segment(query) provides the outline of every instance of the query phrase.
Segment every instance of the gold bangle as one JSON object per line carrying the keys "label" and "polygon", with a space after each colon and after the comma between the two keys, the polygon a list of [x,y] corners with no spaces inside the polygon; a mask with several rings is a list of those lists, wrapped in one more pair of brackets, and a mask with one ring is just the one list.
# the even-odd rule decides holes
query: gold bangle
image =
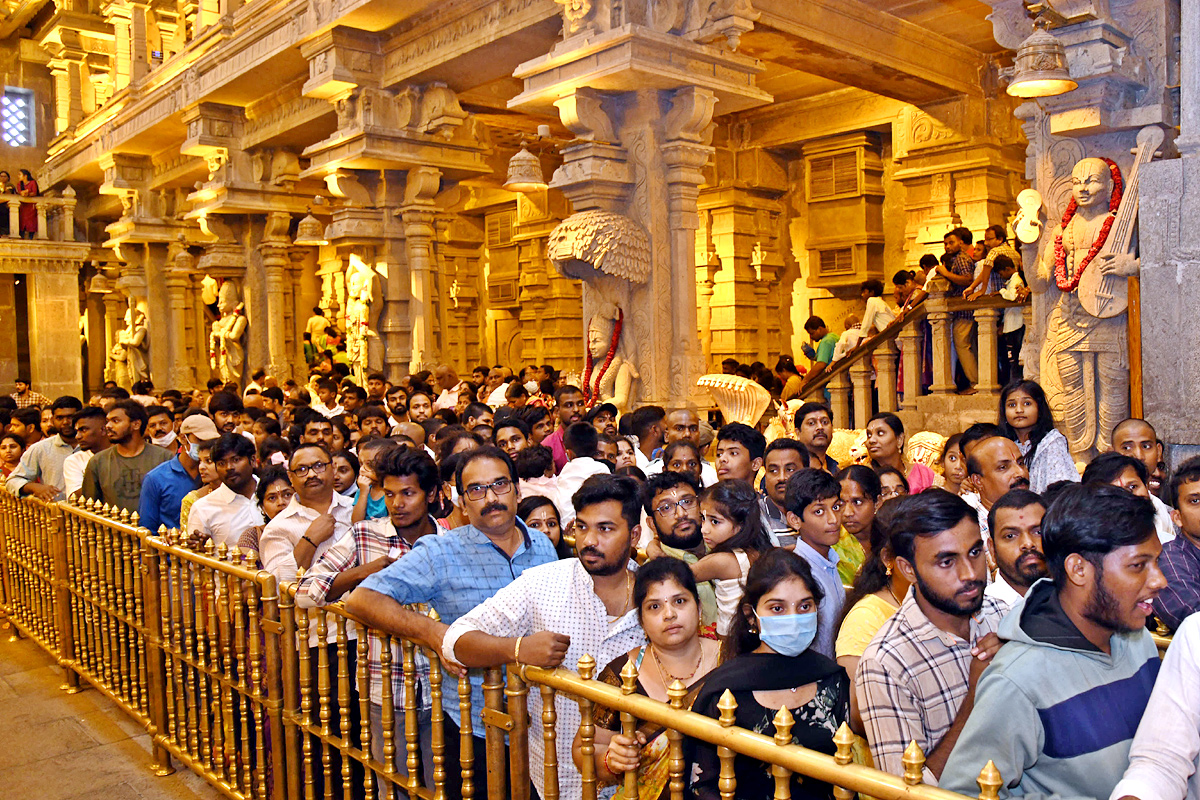
{"label": "gold bangle", "polygon": [[524,636],[518,636],[516,642],[514,649],[514,662],[520,665],[519,652],[520,647]]}

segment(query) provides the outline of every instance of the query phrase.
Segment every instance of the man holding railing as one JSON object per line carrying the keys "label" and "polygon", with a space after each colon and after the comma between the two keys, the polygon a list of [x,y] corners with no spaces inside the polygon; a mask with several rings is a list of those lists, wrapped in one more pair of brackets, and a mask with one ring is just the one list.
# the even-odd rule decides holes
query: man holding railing
{"label": "man holding railing", "polygon": [[74,414],[83,409],[82,403],[76,397],[64,396],[57,398],[51,406],[53,423],[57,433],[30,446],[22,456],[18,465],[8,477],[5,485],[9,492],[17,496],[33,496],[48,502],[65,499],[63,469],[64,462],[75,450],[75,429],[73,423]]}
{"label": "man holding railing", "polygon": [[[304,608],[319,607],[337,601],[369,577],[384,569],[409,552],[420,538],[437,533],[439,529],[429,513],[429,505],[436,496],[440,483],[437,465],[424,451],[391,445],[374,458],[374,471],[382,485],[389,516],[353,523],[348,536],[343,536],[326,550],[299,582],[296,597],[297,605]],[[370,714],[372,757],[384,761],[383,749],[381,637],[371,630],[368,634],[368,687],[359,686],[360,697],[365,688],[371,703]],[[431,786],[433,767],[431,704],[428,660],[421,651],[416,656],[418,734],[426,783]],[[398,641],[393,644],[391,681],[395,710],[395,742],[404,742],[405,726],[404,680],[401,649]],[[398,758],[397,767],[403,772],[406,759]]]}
{"label": "man holding railing", "polygon": [[[530,568],[556,560],[556,553],[548,537],[529,529],[515,516],[519,497],[517,474],[511,460],[500,448],[485,446],[463,453],[454,477],[470,524],[440,536],[424,536],[417,540],[411,551],[391,565],[365,579],[346,601],[347,610],[366,621],[368,625],[412,640],[439,653],[449,625],[486,600]],[[478,669],[470,673],[475,797],[487,797],[487,769],[483,721],[483,675]],[[451,699],[445,706],[445,763],[456,766],[460,761],[461,708]],[[407,604],[427,603],[438,611],[441,622],[403,607]],[[451,779],[445,787],[447,799],[461,798],[461,785]],[[447,699],[457,696],[455,692],[447,692]]]}
{"label": "man holding railing", "polygon": [[[553,668],[563,664],[572,668],[583,655],[591,655],[598,664],[605,664],[646,642],[633,601],[634,565],[629,558],[640,533],[640,508],[637,483],[627,477],[598,474],[587,479],[573,497],[576,513],[576,546],[580,556],[529,570],[450,626],[444,637],[442,651],[445,657],[473,667],[490,667],[513,663]],[[555,704],[558,722],[556,742],[560,799],[577,800],[582,797],[582,776],[573,767],[572,746],[581,721],[579,706],[571,697],[559,696]],[[528,731],[530,777],[541,796],[545,796],[545,739],[540,725],[532,724]],[[530,720],[542,720],[541,693],[530,692],[528,700]]]}

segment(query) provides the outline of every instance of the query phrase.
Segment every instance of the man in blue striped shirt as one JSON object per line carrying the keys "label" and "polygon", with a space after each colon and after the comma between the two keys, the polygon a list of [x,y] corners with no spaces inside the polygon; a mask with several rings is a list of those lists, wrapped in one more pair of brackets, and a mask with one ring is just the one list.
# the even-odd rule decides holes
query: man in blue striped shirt
{"label": "man in blue striped shirt", "polygon": [[[528,529],[516,516],[519,493],[517,476],[512,461],[501,449],[490,446],[465,452],[457,468],[456,483],[470,524],[440,536],[418,538],[411,551],[383,570],[367,578],[347,599],[347,609],[372,626],[416,641],[440,654],[446,629],[460,617],[493,595],[527,569],[556,560],[554,547],[545,535]],[[486,796],[487,774],[481,712],[483,706],[482,671],[470,671],[472,731],[478,740],[474,748],[476,796]],[[457,764],[461,716],[456,693],[447,691],[445,736],[447,764]],[[440,622],[402,607],[406,604],[427,603],[439,612]],[[446,781],[446,798],[459,798],[461,788],[454,779]],[[449,677],[446,687],[456,686],[456,681]]]}

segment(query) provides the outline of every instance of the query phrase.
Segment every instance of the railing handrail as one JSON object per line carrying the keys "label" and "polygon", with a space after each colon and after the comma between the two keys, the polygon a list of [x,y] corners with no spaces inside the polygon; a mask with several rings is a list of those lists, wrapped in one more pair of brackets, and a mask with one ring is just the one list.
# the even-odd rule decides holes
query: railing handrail
{"label": "railing handrail", "polygon": [[13,193],[0,193],[0,200],[10,203],[16,201],[25,204],[32,204],[43,203],[49,206],[64,206],[77,204],[77,198],[46,195],[41,194],[32,196],[26,196]]}
{"label": "railing handrail", "polygon": [[[297,582],[282,582],[250,561],[251,551],[208,547],[201,553],[185,547],[178,531],[151,532],[138,526],[136,515],[89,501],[46,502],[9,496],[0,499],[0,572],[5,590],[0,611],[23,632],[47,631],[52,635],[33,637],[58,660],[72,686],[81,677],[110,697],[151,731],[158,773],[168,774],[172,754],[232,797],[267,797],[267,770],[273,770],[277,799],[298,772],[301,757],[295,735],[316,736],[321,749],[339,751],[377,771],[384,765],[348,736],[345,715],[328,731],[313,723],[317,696],[325,715],[327,698],[298,676],[311,668],[302,631],[338,629],[338,651],[364,647],[346,644],[349,627],[404,648],[405,709],[415,711],[411,680],[412,652],[423,650],[436,671],[440,658],[417,642],[371,627],[338,602],[300,611],[294,604]],[[787,713],[780,711],[783,736],[777,740],[734,725],[732,694],[721,698],[721,720],[682,708],[683,686],[672,684],[669,704],[632,692],[637,672],[623,672],[621,689],[592,678],[596,661],[585,655],[576,671],[509,664],[510,688],[485,694],[484,717],[486,737],[495,744],[506,731],[513,737],[513,772],[531,769],[522,736],[542,734],[549,740],[575,732],[553,730],[554,713],[531,719],[525,706],[529,685],[540,686],[542,701],[555,694],[618,711],[625,725],[635,720],[660,725],[672,732],[674,749],[684,736],[716,746],[722,762],[722,781],[735,753],[773,766],[778,781],[793,773],[838,786],[837,797],[855,792],[885,800],[963,800],[964,796],[921,783],[923,756],[913,744],[906,755],[904,777],[852,763],[853,735],[845,724],[834,735],[835,756],[789,743]],[[260,759],[253,784],[243,778],[244,795],[219,779],[230,772],[230,762],[209,764],[208,735],[232,745],[235,709],[273,727],[268,753],[261,738],[254,741]],[[13,604],[10,578],[16,574],[27,586],[51,586],[54,601]],[[209,710],[204,675],[212,682],[211,708],[225,724],[202,728],[198,745],[193,715]],[[436,679],[434,720],[440,720],[453,699],[454,683]],[[981,800],[994,800],[1001,778],[990,761],[980,774]],[[37,552],[40,584],[29,584],[30,566],[8,551],[10,545]],[[362,681],[368,672],[361,660],[352,676],[323,663],[323,680]],[[421,797],[433,796],[413,779],[383,768],[397,786]],[[177,582],[194,575],[195,596],[181,591]],[[307,769],[315,769],[316,748],[303,750]],[[589,710],[580,729],[586,745],[591,739]],[[564,765],[546,762],[548,781]],[[194,680],[200,681],[200,701],[192,702]],[[1171,640],[1156,635],[1155,641],[1163,651]],[[406,746],[411,775],[413,738]],[[394,696],[385,688],[381,697],[385,704]],[[458,706],[466,715],[470,699]]]}

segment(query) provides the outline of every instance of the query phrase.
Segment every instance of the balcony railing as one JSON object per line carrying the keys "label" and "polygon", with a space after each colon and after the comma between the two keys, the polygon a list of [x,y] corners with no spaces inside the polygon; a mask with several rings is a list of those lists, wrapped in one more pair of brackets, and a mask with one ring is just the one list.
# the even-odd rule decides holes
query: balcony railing
{"label": "balcony railing", "polygon": [[14,194],[0,194],[0,200],[7,208],[8,236],[14,238],[20,237],[20,216],[22,207],[33,206],[36,210],[36,228],[33,232],[33,239],[45,241],[75,241],[74,214],[77,202],[75,190],[68,186],[64,191],[62,196],[43,196],[27,197]]}

